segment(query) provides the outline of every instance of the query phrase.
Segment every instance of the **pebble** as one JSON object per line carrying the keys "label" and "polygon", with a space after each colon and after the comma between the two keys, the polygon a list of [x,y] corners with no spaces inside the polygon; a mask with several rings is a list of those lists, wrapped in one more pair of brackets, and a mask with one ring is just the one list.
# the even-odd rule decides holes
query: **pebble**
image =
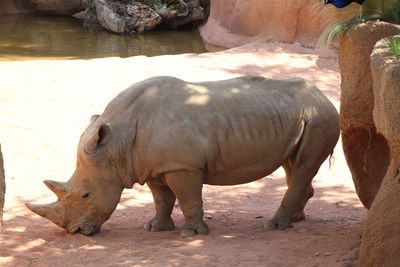
{"label": "pebble", "polygon": [[253,236],[252,235],[251,240],[255,240],[257,238]]}
{"label": "pebble", "polygon": [[73,244],[69,244],[69,248],[72,248],[70,249],[74,248],[74,245]]}
{"label": "pebble", "polygon": [[319,252],[315,252],[314,255],[315,256],[319,256],[321,254]]}
{"label": "pebble", "polygon": [[329,252],[325,252],[324,255],[325,256],[331,256],[333,254]]}
{"label": "pebble", "polygon": [[208,214],[207,215],[206,213],[205,218],[210,219],[214,218],[213,217],[212,215]]}

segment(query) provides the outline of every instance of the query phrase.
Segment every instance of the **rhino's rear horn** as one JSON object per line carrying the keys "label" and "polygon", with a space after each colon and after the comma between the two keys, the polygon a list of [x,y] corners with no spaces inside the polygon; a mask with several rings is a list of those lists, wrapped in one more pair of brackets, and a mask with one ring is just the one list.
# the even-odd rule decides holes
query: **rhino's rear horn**
{"label": "rhino's rear horn", "polygon": [[60,182],[49,180],[45,180],[43,181],[48,188],[56,194],[59,199],[61,199],[66,195],[68,187],[68,184],[64,182]]}

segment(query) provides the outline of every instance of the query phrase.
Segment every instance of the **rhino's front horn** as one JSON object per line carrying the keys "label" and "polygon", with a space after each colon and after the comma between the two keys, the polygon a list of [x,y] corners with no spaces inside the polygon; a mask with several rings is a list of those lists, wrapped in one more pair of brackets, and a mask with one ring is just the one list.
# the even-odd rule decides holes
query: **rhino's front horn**
{"label": "rhino's front horn", "polygon": [[48,188],[56,194],[59,199],[61,199],[67,192],[67,183],[63,182],[58,182],[50,180],[45,180],[43,181]]}
{"label": "rhino's front horn", "polygon": [[46,218],[59,226],[64,228],[64,223],[63,223],[61,207],[59,202],[54,202],[50,204],[40,205],[29,203],[25,203],[26,207],[28,208],[35,213],[45,218]]}

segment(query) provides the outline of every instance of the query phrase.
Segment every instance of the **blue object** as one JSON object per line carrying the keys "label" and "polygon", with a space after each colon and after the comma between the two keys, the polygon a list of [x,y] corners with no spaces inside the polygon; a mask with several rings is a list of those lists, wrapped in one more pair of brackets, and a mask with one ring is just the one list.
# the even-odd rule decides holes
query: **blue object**
{"label": "blue object", "polygon": [[332,4],[336,7],[339,8],[343,8],[349,5],[353,2],[355,2],[361,5],[365,0],[325,0],[325,4]]}

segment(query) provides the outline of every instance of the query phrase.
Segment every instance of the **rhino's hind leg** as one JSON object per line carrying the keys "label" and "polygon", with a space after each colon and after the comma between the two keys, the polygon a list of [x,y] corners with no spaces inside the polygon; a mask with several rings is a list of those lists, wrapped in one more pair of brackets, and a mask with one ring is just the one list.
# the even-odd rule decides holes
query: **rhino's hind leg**
{"label": "rhino's hind leg", "polygon": [[284,166],[287,176],[288,188],[284,196],[280,206],[274,216],[264,227],[269,230],[276,229],[284,229],[292,226],[292,222],[304,219],[305,217],[303,210],[307,202],[313,195],[314,191],[311,183],[313,178],[317,173],[321,165],[333,150],[337,140],[337,136],[324,131],[324,128],[311,122],[306,125],[306,127],[300,144],[296,153]]}
{"label": "rhino's hind leg", "polygon": [[[292,223],[293,222],[297,222],[305,219],[305,217],[304,208],[309,199],[314,196],[314,190],[311,181],[303,197],[303,199],[302,204],[298,210],[294,212],[291,218]],[[292,164],[293,164],[292,160],[288,160],[283,166],[284,170],[285,170],[287,186],[289,187],[292,179]]]}
{"label": "rhino's hind leg", "polygon": [[153,179],[150,181],[146,182],[150,189],[152,193],[154,201],[156,213],[155,217],[146,223],[145,222],[144,228],[149,231],[158,232],[156,231],[174,230],[175,227],[171,215],[174,205],[176,198],[174,194],[168,186],[160,179]]}
{"label": "rhino's hind leg", "polygon": [[176,196],[180,204],[181,209],[185,218],[185,224],[181,231],[181,237],[189,237],[198,234],[208,234],[209,230],[207,224],[203,220],[203,206],[202,195],[203,177],[203,173],[199,171],[178,171],[165,174],[165,179],[167,183]]}

